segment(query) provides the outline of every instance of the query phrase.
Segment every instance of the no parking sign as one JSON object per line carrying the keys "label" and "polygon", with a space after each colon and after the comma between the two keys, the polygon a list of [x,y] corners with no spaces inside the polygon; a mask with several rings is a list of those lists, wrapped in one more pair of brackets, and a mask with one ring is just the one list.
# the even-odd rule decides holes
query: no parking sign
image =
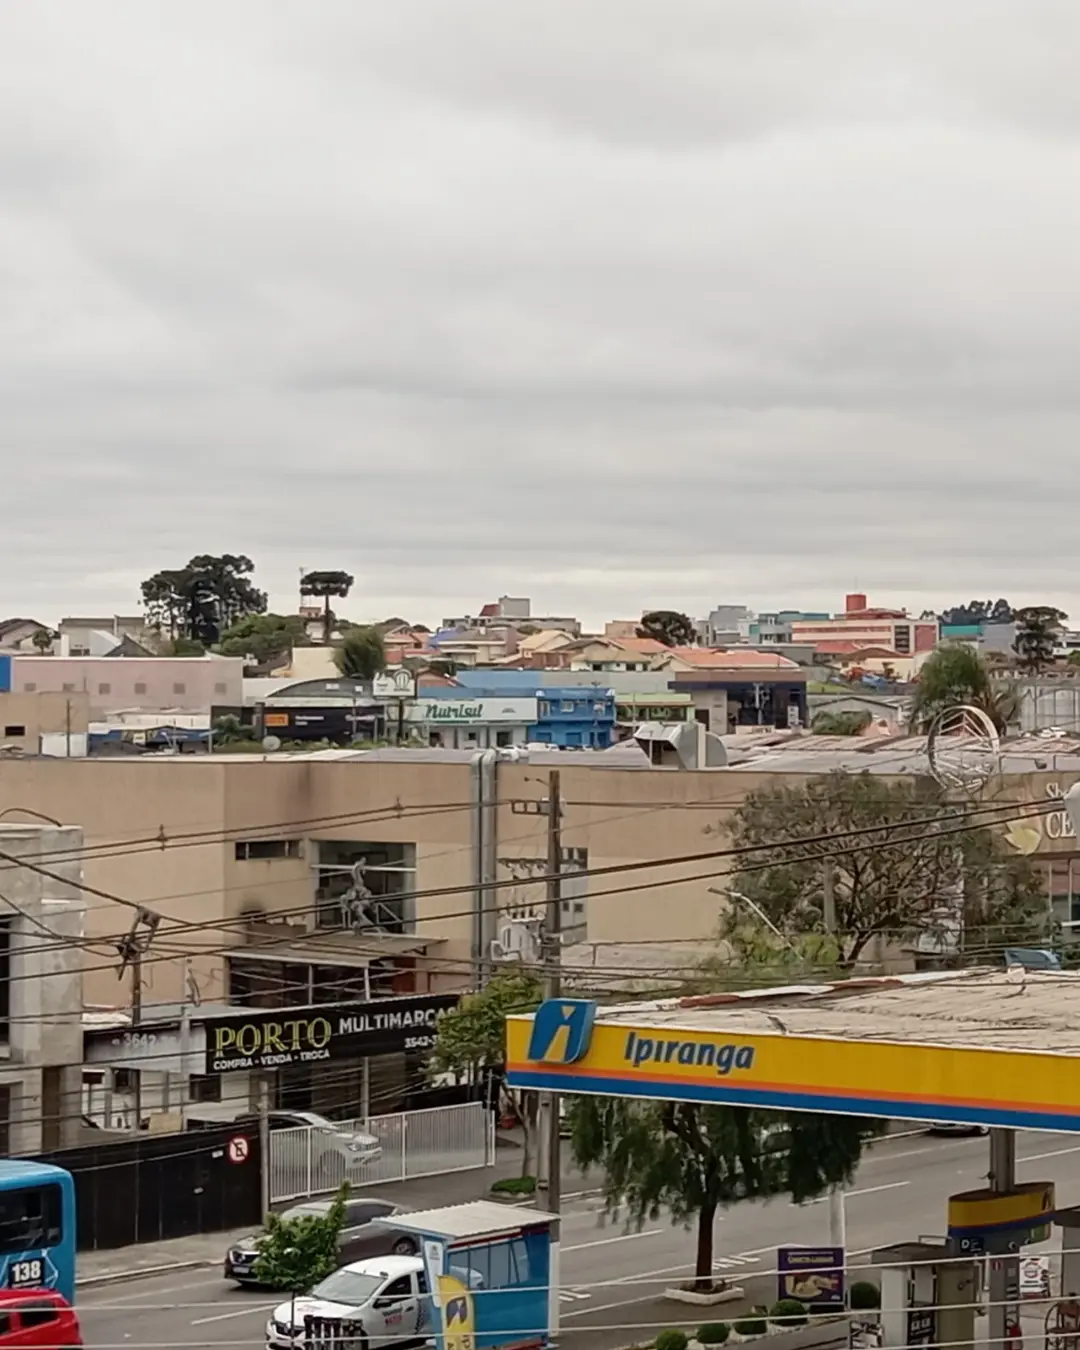
{"label": "no parking sign", "polygon": [[250,1146],[248,1139],[243,1136],[235,1136],[228,1141],[227,1148],[228,1160],[234,1164],[242,1164],[249,1158]]}

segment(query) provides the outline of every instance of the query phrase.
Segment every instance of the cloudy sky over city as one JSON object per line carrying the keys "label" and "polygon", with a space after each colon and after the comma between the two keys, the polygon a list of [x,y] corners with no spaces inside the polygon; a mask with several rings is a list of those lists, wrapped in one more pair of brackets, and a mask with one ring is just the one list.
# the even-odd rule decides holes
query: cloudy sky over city
{"label": "cloudy sky over city", "polygon": [[0,611],[55,621],[62,613],[131,611],[141,578],[200,552],[248,552],[276,609],[295,608],[298,569],[345,567],[358,581],[346,611],[359,620],[395,613],[430,622],[506,593],[532,595],[536,609],[599,621],[661,604],[700,613],[717,601],[837,607],[848,589],[918,608],[993,594],[1080,610],[1073,541],[1080,482],[1080,5],[1063,3],[702,0],[94,0],[36,0],[0,8],[0,410],[6,513]]}

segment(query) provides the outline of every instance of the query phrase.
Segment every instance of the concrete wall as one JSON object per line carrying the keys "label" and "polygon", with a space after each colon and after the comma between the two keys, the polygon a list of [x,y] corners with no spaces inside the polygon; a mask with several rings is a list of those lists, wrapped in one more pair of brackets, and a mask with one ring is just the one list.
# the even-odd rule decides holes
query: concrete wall
{"label": "concrete wall", "polygon": [[[11,918],[10,963],[10,1026],[7,1063],[0,1064],[0,1084],[10,1092],[10,1151],[20,1154],[77,1143],[81,1105],[83,931],[86,899],[74,884],[81,879],[82,830],[74,827],[61,828],[0,822],[0,911]],[[18,857],[26,857],[52,875],[17,865]]]}

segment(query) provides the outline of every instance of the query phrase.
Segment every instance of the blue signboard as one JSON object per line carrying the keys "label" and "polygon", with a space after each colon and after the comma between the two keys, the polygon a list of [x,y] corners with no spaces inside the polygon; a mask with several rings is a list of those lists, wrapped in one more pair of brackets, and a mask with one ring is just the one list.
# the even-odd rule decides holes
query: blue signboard
{"label": "blue signboard", "polygon": [[778,1296],[782,1299],[794,1299],[810,1305],[829,1305],[840,1307],[845,1305],[844,1271],[845,1253],[842,1247],[786,1247],[778,1249]]}

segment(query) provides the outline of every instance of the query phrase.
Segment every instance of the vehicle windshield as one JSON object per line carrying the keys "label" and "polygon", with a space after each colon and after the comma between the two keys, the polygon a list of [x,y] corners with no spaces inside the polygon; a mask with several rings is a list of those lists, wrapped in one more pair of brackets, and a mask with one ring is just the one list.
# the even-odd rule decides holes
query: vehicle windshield
{"label": "vehicle windshield", "polygon": [[312,1297],[353,1306],[359,1306],[366,1303],[380,1287],[384,1277],[351,1271],[346,1268],[338,1270],[317,1285],[312,1292]]}

